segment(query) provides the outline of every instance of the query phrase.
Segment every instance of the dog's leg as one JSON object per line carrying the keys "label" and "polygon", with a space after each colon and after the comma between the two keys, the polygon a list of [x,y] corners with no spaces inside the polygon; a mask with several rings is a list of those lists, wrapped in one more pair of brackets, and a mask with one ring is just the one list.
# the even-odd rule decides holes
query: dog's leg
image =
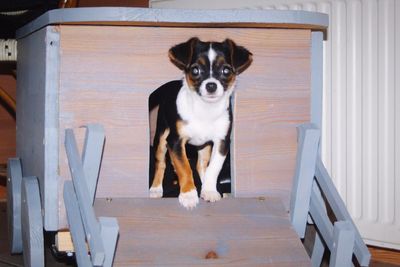
{"label": "dog's leg", "polygon": [[162,186],[166,164],[165,157],[167,149],[167,142],[166,140],[169,133],[169,129],[166,129],[163,133],[157,136],[156,136],[155,140],[155,144],[154,144],[156,148],[155,155],[155,172],[154,177],[151,188],[150,189],[150,197],[153,198],[161,198],[163,195],[163,188]]}
{"label": "dog's leg", "polygon": [[198,156],[197,165],[196,167],[202,183],[204,183],[204,177],[206,169],[210,160],[211,154],[211,145],[207,145],[198,151]]}
{"label": "dog's leg", "polygon": [[185,208],[192,209],[197,205],[199,201],[196,188],[194,182],[192,171],[189,162],[187,158],[185,146],[187,140],[180,139],[171,147],[169,147],[169,152],[172,164],[178,177],[180,188],[179,201]]}
{"label": "dog's leg", "polygon": [[225,153],[221,153],[221,147],[224,147],[225,145],[224,141],[218,141],[220,142],[215,142],[213,147],[210,161],[205,173],[202,185],[201,196],[204,200],[208,201],[213,202],[220,200],[221,196],[217,190],[216,186],[217,184],[217,179],[219,174],[221,170],[227,154]]}

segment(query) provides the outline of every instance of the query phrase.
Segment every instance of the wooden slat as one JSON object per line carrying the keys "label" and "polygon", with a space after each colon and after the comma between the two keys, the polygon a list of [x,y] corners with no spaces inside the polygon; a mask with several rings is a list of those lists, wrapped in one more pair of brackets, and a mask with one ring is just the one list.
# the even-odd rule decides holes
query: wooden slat
{"label": "wooden slat", "polygon": [[58,230],[58,212],[59,208],[58,179],[58,112],[58,85],[59,81],[58,76],[59,71],[58,66],[58,61],[59,53],[58,46],[59,42],[57,30],[53,27],[47,27],[22,40],[18,41],[18,51],[17,74],[18,78],[17,91],[17,119],[16,123],[17,127],[16,139],[18,140],[16,153],[21,159],[24,175],[34,175],[38,177],[44,215],[44,226],[46,230],[52,231]]}
{"label": "wooden slat", "polygon": [[[260,199],[224,199],[216,203],[208,203],[201,201],[194,211],[188,211],[180,206],[176,198],[171,199],[116,199],[110,200],[96,199],[95,206],[96,214],[100,216],[112,216],[117,218],[120,228],[120,234],[114,266],[153,265],[170,265],[179,266],[208,265],[221,266],[226,265],[243,266],[247,264],[267,266],[310,266],[309,259],[300,241],[291,226],[288,215],[285,211],[280,199],[272,198]],[[204,259],[210,251],[216,252],[218,259]]]}
{"label": "wooden slat", "polygon": [[298,147],[296,169],[293,180],[293,185],[290,202],[290,211],[291,221],[300,238],[304,238],[307,223],[309,204],[310,206],[311,193],[315,170],[316,159],[318,154],[318,148],[320,137],[320,131],[315,124],[304,124],[298,127],[298,141],[299,145]]}
{"label": "wooden slat", "polygon": [[22,239],[24,263],[24,266],[29,267],[44,266],[44,245],[43,226],[41,208],[41,203],[39,185],[37,178],[38,177],[31,176],[22,178],[21,191],[21,219]]}
{"label": "wooden slat", "polygon": [[[97,266],[103,264],[105,254],[100,232],[100,226],[95,215],[92,205],[92,200],[86,185],[85,177],[81,160],[78,151],[74,134],[71,129],[67,129],[65,135],[66,135],[65,144],[70,169],[72,176],[73,187],[76,192],[77,203],[75,203],[74,211],[80,210],[82,221],[85,231],[86,238],[89,244],[93,264]],[[64,196],[69,193],[68,192],[64,192]],[[66,203],[68,205],[74,199]],[[75,215],[73,219],[77,219]],[[68,190],[71,191],[72,187]]]}
{"label": "wooden slat", "polygon": [[80,212],[80,208],[78,202],[77,196],[75,193],[73,185],[71,181],[66,181],[64,188],[64,200],[67,208],[66,211],[68,216],[69,228],[71,232],[71,236],[73,240],[73,245],[75,253],[77,264],[80,266],[88,267],[92,265],[91,259],[87,249],[87,245],[85,235],[85,231],[84,226]]}
{"label": "wooden slat", "polygon": [[104,129],[101,125],[97,124],[90,124],[85,127],[86,131],[85,137],[84,146],[82,150],[82,159],[83,169],[88,190],[91,201],[91,203],[94,203],[95,195],[100,167],[105,138],[104,133]]}
{"label": "wooden slat", "polygon": [[184,10],[144,8],[115,8],[58,9],[49,11],[17,31],[17,38],[21,38],[47,25],[71,24],[82,25],[113,25],[126,26],[181,27],[188,27],[186,26],[201,28],[212,27],[249,27],[253,28],[257,27],[268,28],[304,28],[316,30],[325,30],[328,25],[328,17],[326,14],[289,10],[233,10]]}
{"label": "wooden slat", "polygon": [[347,221],[338,221],[334,223],[333,237],[334,235],[334,247],[331,253],[329,266],[333,267],[352,266],[352,260],[354,244],[354,237],[355,231],[351,222]]}
{"label": "wooden slat", "polygon": [[22,240],[21,215],[21,204],[22,206],[21,192],[22,188],[21,187],[23,177],[22,172],[21,162],[19,158],[11,158],[8,160],[7,179],[7,207],[8,231],[8,236],[10,248],[10,253],[22,253],[23,249]]}
{"label": "wooden slat", "polygon": [[319,156],[317,160],[316,173],[316,180],[321,188],[337,220],[351,221],[350,222],[355,230],[355,240],[354,253],[361,266],[368,266],[370,261],[371,255],[360,234],[358,231],[356,226],[352,220],[350,215],[346,207],[326,169],[320,157]]}

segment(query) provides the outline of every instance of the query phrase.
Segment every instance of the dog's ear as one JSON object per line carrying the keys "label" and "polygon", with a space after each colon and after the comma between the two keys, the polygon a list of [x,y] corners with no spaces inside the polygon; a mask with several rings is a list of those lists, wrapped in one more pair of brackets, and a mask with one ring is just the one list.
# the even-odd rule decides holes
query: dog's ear
{"label": "dog's ear", "polygon": [[230,39],[226,39],[223,43],[227,46],[230,52],[230,53],[232,64],[235,69],[236,74],[240,74],[250,66],[252,62],[252,53],[250,52],[245,48],[241,46],[236,45],[235,42]]}
{"label": "dog's ear", "polygon": [[186,42],[173,46],[169,51],[169,57],[172,63],[176,65],[179,69],[183,70],[190,64],[192,57],[194,48],[196,44],[200,40],[196,37],[193,37]]}

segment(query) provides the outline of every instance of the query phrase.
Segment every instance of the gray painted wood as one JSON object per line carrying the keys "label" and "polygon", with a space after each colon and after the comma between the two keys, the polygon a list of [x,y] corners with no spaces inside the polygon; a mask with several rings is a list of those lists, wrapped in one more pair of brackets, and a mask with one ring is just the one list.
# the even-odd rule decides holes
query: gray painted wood
{"label": "gray painted wood", "polygon": [[8,227],[8,233],[10,248],[11,253],[22,253],[23,248],[22,243],[21,218],[21,193],[22,173],[20,159],[18,158],[8,158],[7,181],[7,205]]}
{"label": "gray painted wood", "polygon": [[22,230],[23,250],[24,266],[29,267],[39,267],[44,266],[44,250],[43,227],[41,206],[40,199],[39,184],[37,178],[33,176],[22,178],[22,188],[21,193],[22,201],[21,214]]}
{"label": "gray painted wood", "polygon": [[103,265],[103,267],[112,267],[116,250],[117,243],[119,230],[118,222],[116,218],[108,217],[100,217],[99,220],[101,227],[101,234],[104,247],[105,251],[105,259]]}
{"label": "gray painted wood", "polygon": [[37,175],[40,186],[44,216],[44,226],[46,230],[53,231],[58,230],[58,118],[58,94],[59,38],[56,27],[48,27],[18,41],[17,84],[17,136],[16,153],[21,159],[24,175]]}
{"label": "gray painted wood", "polygon": [[[350,216],[332,182],[320,158],[318,157],[317,161],[316,176],[318,183],[314,183],[313,189],[311,195],[311,199],[309,212],[325,244],[331,252],[331,266],[351,266],[346,263],[346,265],[342,262],[348,262],[348,258],[350,258],[350,264],[353,253],[361,266],[369,266],[370,254]],[[325,208],[324,203],[321,199],[320,191],[318,185],[323,193],[337,220],[346,222],[345,226],[338,224],[338,229],[334,230],[334,226],[329,219]],[[322,243],[317,240],[316,255],[312,257],[313,266],[316,266],[320,260],[322,252]],[[342,233],[337,232],[343,228],[344,233],[350,238],[349,240],[344,237]],[[353,243],[348,243],[353,239]]]}
{"label": "gray painted wood", "polygon": [[[44,151],[44,176],[39,179],[40,183],[41,195],[45,196],[43,205],[44,209],[44,221],[45,229],[49,231],[58,230],[58,226],[59,220],[58,216],[59,208],[59,174],[59,163],[58,159],[59,151],[59,111],[60,57],[60,36],[57,27],[46,27],[46,37],[45,42],[46,52],[45,65],[46,63],[45,74],[45,85],[44,130],[44,137],[43,141]],[[40,139],[35,141],[40,143]]]}
{"label": "gray painted wood", "polygon": [[325,247],[319,234],[316,232],[313,248],[311,258],[311,262],[313,267],[319,267],[321,264],[323,258],[324,250],[325,252]]}
{"label": "gray painted wood", "polygon": [[85,241],[85,235],[84,228],[81,217],[77,198],[71,181],[66,181],[64,184],[64,192],[63,192],[69,228],[74,246],[75,251],[75,255],[78,266],[83,267],[88,267],[93,266],[90,260],[90,257],[87,250],[87,245]]}
{"label": "gray painted wood", "polygon": [[74,134],[72,129],[66,129],[65,134],[65,147],[72,178],[78,201],[81,213],[81,216],[85,230],[86,236],[89,246],[93,265],[102,265],[104,261],[104,249],[102,241],[101,242],[100,226],[97,220],[93,209],[92,204],[86,184],[82,163],[79,154]]}
{"label": "gray painted wood", "polygon": [[[321,262],[322,262],[323,256],[325,250],[325,246],[322,240],[322,238],[318,232],[316,232],[315,235],[315,240],[313,248],[312,257],[311,255],[312,265],[315,266],[320,266]],[[313,185],[313,189],[315,193],[314,196],[315,201],[316,201],[321,204],[320,207],[323,208],[324,214],[328,212],[327,211],[324,200],[322,196],[321,192],[315,179],[314,178]],[[310,217],[309,218],[309,223],[314,223]]]}
{"label": "gray painted wood", "polygon": [[311,123],[314,123],[320,129],[322,129],[322,107],[323,69],[323,32],[312,32],[311,47],[311,109]]}
{"label": "gray painted wood", "polygon": [[82,154],[82,159],[83,169],[87,186],[89,192],[89,196],[92,204],[94,203],[96,190],[100,168],[102,156],[105,137],[104,132],[104,127],[98,124],[89,124],[85,127],[87,128],[85,136],[84,146]]}
{"label": "gray painted wood", "polygon": [[357,229],[357,228],[352,220],[350,215],[346,208],[344,203],[336,189],[327,171],[322,162],[321,158],[317,159],[316,175],[316,179],[333,211],[337,219],[337,220],[350,221],[353,226],[355,230],[355,242],[354,253],[361,266],[368,266],[370,261],[371,255],[369,251]]}
{"label": "gray painted wood", "polygon": [[334,223],[333,238],[334,236],[333,245],[333,249],[331,253],[330,262],[330,267],[337,267],[352,266],[352,258],[354,246],[355,237],[355,233],[353,225],[348,221],[338,221]]}
{"label": "gray painted wood", "polygon": [[329,20],[327,15],[320,13],[303,11],[275,10],[185,10],[163,9],[135,8],[98,8],[58,9],[49,11],[17,31],[17,38],[21,38],[50,24],[100,24],[107,24],[112,25],[116,22],[121,22],[118,24],[135,25],[131,22],[137,22],[135,24],[156,25],[172,23],[177,24],[185,24],[189,23],[209,25],[210,26],[217,24],[234,24],[241,23],[252,24],[255,26],[262,24],[297,24],[315,26],[322,28],[327,28]]}
{"label": "gray painted wood", "polygon": [[[119,226],[116,218],[100,217],[98,223],[92,214],[93,209],[91,206],[94,201],[96,187],[101,161],[105,137],[103,127],[98,124],[89,124],[87,127],[82,155],[82,161],[80,166],[78,158],[79,155],[76,146],[74,135],[72,130],[66,130],[65,144],[72,175],[73,181],[66,181],[64,185],[64,198],[69,225],[77,254],[78,266],[92,266],[86,247],[85,236],[92,237],[92,242],[101,242],[101,244],[94,244],[98,247],[91,246],[91,255],[104,248],[104,261],[95,262],[97,256],[92,257],[93,264],[97,266],[99,264],[104,267],[112,267],[117,242]],[[92,235],[97,233],[97,229],[100,229],[100,238],[93,239]],[[74,185],[78,192],[78,198],[75,192]],[[82,194],[89,199],[82,198]],[[87,238],[90,244],[90,238]]]}
{"label": "gray painted wood", "polygon": [[333,226],[329,219],[324,207],[324,203],[319,202],[319,195],[318,197],[319,190],[318,192],[314,186],[311,194],[311,198],[309,211],[313,221],[321,236],[326,245],[331,252],[333,247],[332,245],[333,243]]}
{"label": "gray painted wood", "polygon": [[304,238],[307,221],[311,195],[311,191],[314,178],[316,162],[318,151],[320,135],[320,131],[315,124],[303,124],[298,127],[298,146],[296,168],[293,184],[290,203],[290,211],[291,221],[300,238]]}

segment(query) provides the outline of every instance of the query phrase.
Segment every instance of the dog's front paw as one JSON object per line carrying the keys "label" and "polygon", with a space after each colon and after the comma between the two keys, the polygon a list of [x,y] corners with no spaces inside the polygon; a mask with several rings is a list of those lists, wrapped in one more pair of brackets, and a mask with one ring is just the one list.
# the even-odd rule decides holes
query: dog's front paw
{"label": "dog's front paw", "polygon": [[202,190],[201,193],[201,199],[202,197],[205,201],[214,202],[215,202],[221,199],[221,196],[219,192],[212,190]]}
{"label": "dog's front paw", "polygon": [[149,191],[150,191],[150,198],[161,198],[163,195],[163,190],[162,185],[155,187],[151,187]]}
{"label": "dog's front paw", "polygon": [[199,202],[198,194],[196,189],[193,189],[189,191],[184,193],[180,193],[179,196],[179,201],[181,205],[188,209],[193,209]]}

